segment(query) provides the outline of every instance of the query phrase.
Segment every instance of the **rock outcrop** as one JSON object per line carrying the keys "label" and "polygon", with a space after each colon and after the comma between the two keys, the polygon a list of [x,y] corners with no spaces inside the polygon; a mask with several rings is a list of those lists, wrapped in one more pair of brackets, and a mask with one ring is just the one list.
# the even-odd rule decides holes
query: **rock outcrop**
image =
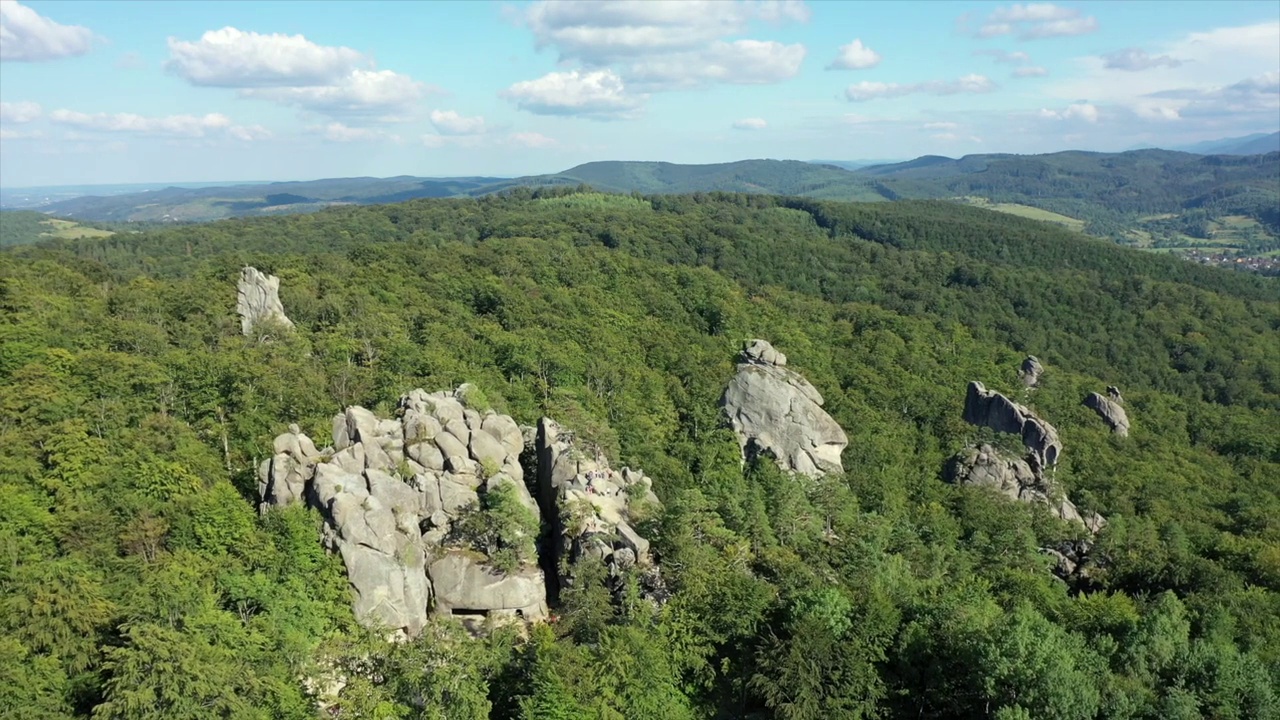
{"label": "rock outcrop", "polygon": [[[1130,427],[1130,423],[1125,410],[1119,400],[1119,391],[1112,386],[1108,390],[1112,397],[1105,397],[1098,393],[1094,392],[1085,397],[1082,404],[1092,409],[1108,424],[1115,435],[1122,437],[1127,437]],[[1115,393],[1110,393],[1113,389]]]}
{"label": "rock outcrop", "polygon": [[761,452],[772,454],[782,469],[815,477],[830,471],[842,472],[841,453],[848,443],[844,430],[822,409],[823,398],[816,388],[798,374],[786,368],[786,357],[765,341],[757,339],[748,341],[741,355],[737,373],[725,391],[721,402],[742,449],[744,461]]}
{"label": "rock outcrop", "polygon": [[242,270],[238,285],[237,312],[241,319],[242,333],[246,336],[252,336],[254,326],[264,321],[269,321],[292,329],[294,323],[286,316],[278,294],[280,281],[278,277],[262,273],[255,268],[246,266]]}
{"label": "rock outcrop", "polygon": [[440,614],[544,616],[546,612],[544,574],[530,562],[503,573],[492,569],[485,554],[459,540],[451,530],[465,515],[478,512],[481,497],[499,486],[510,485],[516,498],[535,518],[539,509],[525,487],[519,457],[525,444],[521,429],[510,417],[467,407],[463,401],[471,388],[466,384],[455,391],[430,394],[417,389],[400,398],[396,418],[382,419],[362,407],[351,407],[333,419],[332,446],[321,450],[295,426],[274,441],[275,454],[259,467],[261,510],[303,501],[319,510],[325,521],[323,542],[342,556],[353,592],[356,618],[364,624],[392,629],[413,637],[420,631],[432,608]]}
{"label": "rock outcrop", "polygon": [[538,425],[535,443],[538,469],[537,493],[544,517],[549,521],[551,529],[545,550],[550,552],[543,566],[551,580],[549,593],[554,603],[561,588],[573,584],[572,567],[583,558],[594,558],[606,565],[610,587],[616,593],[621,591],[626,573],[634,569],[638,577],[642,596],[658,603],[666,601],[667,593],[660,571],[650,553],[650,543],[635,530],[634,524],[657,513],[662,507],[652,488],[652,480],[640,471],[625,467],[619,471],[612,469],[603,453],[578,440],[573,434],[546,417]]}
{"label": "rock outcrop", "polygon": [[963,417],[966,422],[1001,432],[1019,435],[1028,451],[1037,474],[1056,465],[1062,449],[1056,430],[1026,407],[1014,402],[1002,394],[987,390],[981,382],[971,381],[967,388]]}
{"label": "rock outcrop", "polygon": [[948,482],[964,485],[988,488],[1017,501],[1046,505],[1054,515],[1066,521],[1078,523],[1093,532],[1097,532],[1106,522],[1095,513],[1081,514],[1074,504],[1041,474],[1037,474],[1026,460],[1005,458],[1000,452],[989,445],[984,444],[978,447],[969,447],[952,457],[947,463],[946,478]]}
{"label": "rock outcrop", "polygon": [[1019,373],[1020,378],[1026,388],[1034,388],[1038,386],[1039,380],[1044,371],[1044,369],[1037,357],[1028,355],[1024,360],[1021,365]]}

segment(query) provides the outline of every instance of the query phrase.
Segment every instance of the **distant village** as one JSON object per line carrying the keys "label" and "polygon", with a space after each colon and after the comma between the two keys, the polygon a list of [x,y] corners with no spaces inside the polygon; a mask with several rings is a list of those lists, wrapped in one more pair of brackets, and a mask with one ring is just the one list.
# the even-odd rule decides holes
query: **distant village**
{"label": "distant village", "polygon": [[1201,264],[1232,268],[1272,276],[1280,276],[1280,256],[1258,256],[1246,255],[1224,252],[1207,252],[1197,249],[1186,250],[1182,257]]}

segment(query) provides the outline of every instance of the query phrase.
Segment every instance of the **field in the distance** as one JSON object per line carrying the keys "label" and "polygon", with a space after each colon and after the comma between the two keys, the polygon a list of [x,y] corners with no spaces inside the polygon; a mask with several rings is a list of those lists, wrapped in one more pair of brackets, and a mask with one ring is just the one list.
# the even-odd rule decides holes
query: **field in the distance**
{"label": "field in the distance", "polygon": [[973,196],[956,198],[963,202],[974,206],[1006,213],[1030,219],[1054,223],[1076,231],[1081,231],[1085,225],[1084,221],[1042,209],[1026,205],[1014,203],[994,203],[986,198]]}
{"label": "field in the distance", "polygon": [[48,237],[64,239],[73,239],[107,237],[114,235],[113,231],[82,225],[74,221],[54,218],[49,218],[40,223],[51,228],[40,234]]}

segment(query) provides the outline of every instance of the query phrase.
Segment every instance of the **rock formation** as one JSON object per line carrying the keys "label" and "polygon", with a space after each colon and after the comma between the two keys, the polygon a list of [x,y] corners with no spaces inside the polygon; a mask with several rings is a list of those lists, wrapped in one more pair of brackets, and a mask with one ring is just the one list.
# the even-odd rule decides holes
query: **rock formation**
{"label": "rock formation", "polygon": [[1119,402],[1119,391],[1113,386],[1107,389],[1112,398],[1105,397],[1098,393],[1094,392],[1085,397],[1082,404],[1094,410],[1111,428],[1113,433],[1121,437],[1127,437],[1130,427],[1130,423],[1125,410]]}
{"label": "rock formation", "polygon": [[757,339],[748,341],[741,355],[737,373],[725,391],[721,403],[738,438],[745,460],[762,451],[771,453],[783,469],[814,477],[829,471],[842,472],[841,453],[848,443],[844,430],[822,409],[823,399],[820,393],[800,375],[786,368],[786,357],[765,341]]}
{"label": "rock formation", "polygon": [[1106,522],[1094,513],[1089,513],[1087,517],[1081,514],[1073,503],[1055,487],[1051,481],[1036,473],[1027,461],[1020,459],[1008,459],[990,445],[984,444],[978,447],[969,447],[951,458],[946,466],[946,478],[948,482],[992,489],[1014,500],[1046,505],[1055,516],[1070,522],[1077,522],[1094,533]]}
{"label": "rock formation", "polygon": [[362,407],[351,407],[333,419],[333,446],[320,450],[295,426],[274,441],[275,454],[259,468],[262,510],[303,501],[319,510],[325,521],[323,542],[342,556],[354,595],[354,611],[359,622],[417,635],[432,609],[439,614],[524,616],[528,620],[546,615],[543,572],[529,563],[505,573],[494,570],[484,552],[459,539],[450,529],[465,515],[478,512],[481,497],[499,486],[510,485],[521,504],[536,517],[538,508],[525,487],[519,457],[525,443],[521,429],[510,417],[467,407],[464,401],[471,388],[465,384],[455,391],[430,394],[417,389],[400,398],[396,419],[381,419]]}
{"label": "rock formation", "polygon": [[246,266],[242,270],[238,285],[237,312],[241,319],[242,333],[246,336],[251,336],[255,325],[265,320],[292,328],[293,324],[285,314],[278,295],[280,281],[278,277],[262,273],[255,268]]}
{"label": "rock formation", "polygon": [[1014,402],[1002,394],[987,390],[981,382],[971,381],[968,386],[963,414],[964,420],[970,424],[990,428],[998,432],[1018,434],[1028,450],[1037,474],[1056,465],[1063,447],[1055,429],[1024,406]]}
{"label": "rock formation", "polygon": [[595,558],[606,565],[611,589],[621,591],[625,573],[634,568],[639,576],[642,596],[657,602],[665,601],[667,592],[659,570],[650,554],[650,543],[634,529],[633,524],[654,514],[662,507],[652,489],[652,480],[639,471],[624,467],[620,472],[611,468],[607,459],[599,450],[588,446],[550,419],[544,417],[537,427],[536,446],[538,470],[537,493],[544,517],[551,524],[544,567],[552,578],[550,596],[556,602],[560,588],[572,584],[572,565],[584,558]]}
{"label": "rock formation", "polygon": [[1039,380],[1044,371],[1044,369],[1039,360],[1034,356],[1029,355],[1023,360],[1019,373],[1019,375],[1024,385],[1028,388],[1034,388],[1038,386]]}

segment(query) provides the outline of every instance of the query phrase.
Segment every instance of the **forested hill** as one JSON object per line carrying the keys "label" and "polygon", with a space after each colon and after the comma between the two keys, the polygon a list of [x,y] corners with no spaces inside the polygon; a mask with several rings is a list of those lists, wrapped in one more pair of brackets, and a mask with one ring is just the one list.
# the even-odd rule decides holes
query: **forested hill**
{"label": "forested hill", "polygon": [[1161,150],[1140,150],[1116,154],[1069,152],[1035,156],[993,155],[970,155],[957,160],[932,156],[894,165],[877,166],[856,171],[861,175],[878,179],[882,193],[891,197],[922,198],[980,197],[995,203],[1017,203],[1045,209],[1089,223],[1091,232],[1104,235],[1129,229],[1139,217],[1169,214],[1180,217],[1187,228],[1215,217],[1234,215],[1247,217],[1266,227],[1272,236],[1280,235],[1280,152],[1247,156],[1204,156]]}
{"label": "forested hill", "polygon": [[[642,720],[890,718],[1280,718],[1280,287],[1273,281],[1129,250],[1037,222],[937,201],[855,204],[744,194],[636,196],[521,189],[479,199],[439,199],[141,231],[93,240],[52,240],[0,252],[0,714],[25,718],[583,718]],[[546,415],[595,443],[616,465],[643,468],[665,509],[644,526],[671,597],[657,606],[590,576],[562,592],[553,623],[471,639],[451,618],[432,621],[416,640],[394,645],[356,625],[341,558],[322,549],[317,513],[298,504],[259,516],[256,469],[291,422],[321,440],[344,405],[360,404],[387,418],[407,390],[451,388],[473,382],[491,406],[529,426]],[[1051,479],[1082,509],[1108,518],[1092,544],[1089,576],[1062,581],[1042,548],[1082,532],[1036,505],[944,481],[944,465],[964,448],[1008,443],[961,420],[969,380],[1013,397],[1056,426],[1064,450]],[[765,456],[745,464],[719,404],[744,338],[768,338],[823,395],[825,408],[848,436],[841,472],[814,479],[785,475]],[[277,276],[292,330],[241,335],[235,283],[248,263]],[[1110,385],[1121,388],[1132,428],[1117,436],[1081,399]],[[1016,370],[1028,353],[1045,365],[1038,389],[1025,391]]]}

